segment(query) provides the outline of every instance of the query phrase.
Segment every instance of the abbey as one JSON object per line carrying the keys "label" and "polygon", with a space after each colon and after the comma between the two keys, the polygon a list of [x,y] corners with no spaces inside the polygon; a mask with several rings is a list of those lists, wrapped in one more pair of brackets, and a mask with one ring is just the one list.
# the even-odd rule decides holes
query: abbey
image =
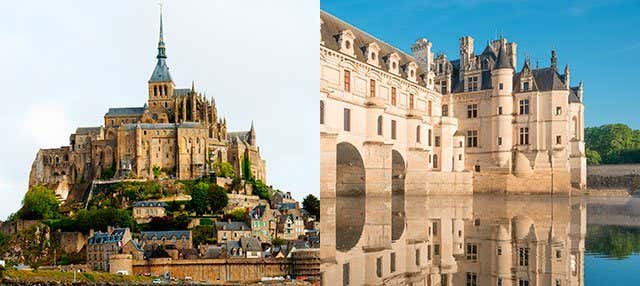
{"label": "abbey", "polygon": [[261,158],[253,124],[248,131],[228,132],[226,119],[219,117],[214,99],[205,98],[201,92],[197,91],[193,82],[190,88],[177,88],[169,72],[161,14],[160,19],[160,30],[156,65],[148,82],[148,101],[141,107],[110,108],[104,116],[104,126],[79,128],[70,137],[70,145],[54,149],[41,149],[38,153],[31,170],[29,185],[44,184],[54,188],[61,199],[65,200],[69,190],[79,183],[88,182],[98,178],[153,178],[158,171],[179,179],[192,179],[215,172],[215,163],[228,162],[234,167],[236,174],[240,174],[243,162],[247,156],[254,178],[266,181],[266,172],[265,161]]}
{"label": "abbey", "polygon": [[[450,60],[445,54],[433,55],[431,41],[420,39],[412,45],[410,55],[323,11],[320,16],[320,62],[321,67],[320,106],[322,175],[321,192],[332,198],[355,173],[354,166],[362,166],[360,172],[366,183],[364,193],[378,192],[375,182],[381,182],[377,176],[382,176],[395,190],[397,183],[410,188],[426,188],[427,192],[454,191],[468,192],[467,179],[472,176],[473,192],[518,192],[523,193],[546,192],[568,193],[573,189],[586,187],[586,160],[584,146],[584,112],[582,83],[572,87],[568,65],[561,73],[558,69],[558,58],[554,49],[549,67],[542,68],[534,67],[527,58],[521,68],[517,68],[517,45],[501,36],[487,44],[482,53],[475,54],[473,37],[460,38],[460,59]],[[346,170],[344,179],[340,173]],[[390,169],[392,174],[383,173]],[[342,162],[347,169],[341,169]],[[396,173],[396,166],[402,166]]]}

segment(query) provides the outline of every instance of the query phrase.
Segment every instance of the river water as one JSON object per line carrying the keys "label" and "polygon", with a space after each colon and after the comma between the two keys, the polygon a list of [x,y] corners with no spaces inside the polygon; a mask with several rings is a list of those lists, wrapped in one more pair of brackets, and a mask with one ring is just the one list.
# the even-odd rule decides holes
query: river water
{"label": "river water", "polygon": [[419,196],[407,197],[395,195],[391,197],[366,198],[362,196],[341,197],[322,201],[330,206],[323,209],[335,209],[335,231],[323,229],[321,251],[323,258],[323,285],[460,285],[464,286],[485,285],[549,286],[576,285],[640,285],[640,276],[637,271],[640,261],[640,198],[609,198],[477,195],[469,196]]}

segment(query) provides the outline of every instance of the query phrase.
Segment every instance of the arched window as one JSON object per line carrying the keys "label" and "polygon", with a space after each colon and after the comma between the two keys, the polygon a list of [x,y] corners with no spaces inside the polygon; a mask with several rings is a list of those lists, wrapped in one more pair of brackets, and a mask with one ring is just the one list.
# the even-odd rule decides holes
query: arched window
{"label": "arched window", "polygon": [[574,116],[572,119],[572,135],[573,139],[577,139],[578,137],[578,130],[579,130],[577,118]]}
{"label": "arched window", "polygon": [[383,135],[383,119],[381,115],[379,115],[377,121],[377,134],[381,136]]}
{"label": "arched window", "polygon": [[320,124],[324,124],[325,110],[325,105],[323,101],[321,99],[320,104]]}
{"label": "arched window", "polygon": [[419,143],[421,142],[421,128],[419,124],[416,128],[416,142]]}
{"label": "arched window", "polygon": [[433,157],[433,168],[436,169],[438,168],[438,155],[434,154]]}
{"label": "arched window", "polygon": [[154,86],[154,91],[153,95],[156,96],[157,96],[158,90],[157,86]]}
{"label": "arched window", "polygon": [[163,95],[165,95],[165,97],[168,93],[167,90],[167,86],[166,85],[162,86],[164,87],[164,91]]}

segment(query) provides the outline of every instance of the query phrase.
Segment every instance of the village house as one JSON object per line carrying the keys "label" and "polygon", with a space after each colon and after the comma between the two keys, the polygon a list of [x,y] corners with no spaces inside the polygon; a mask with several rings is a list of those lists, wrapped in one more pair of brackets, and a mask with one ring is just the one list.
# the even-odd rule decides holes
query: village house
{"label": "village house", "polygon": [[156,201],[139,201],[132,204],[133,210],[132,209],[133,216],[137,223],[146,223],[150,222],[152,217],[165,217],[165,209],[168,205],[164,202]]}
{"label": "village house", "polygon": [[109,259],[112,255],[120,253],[121,248],[128,242],[131,240],[131,233],[129,228],[118,228],[108,227],[107,232],[95,232],[91,231],[87,243],[87,263],[93,270],[109,271]]}
{"label": "village house", "polygon": [[252,236],[257,238],[263,242],[269,242],[275,237],[278,217],[281,215],[277,210],[270,209],[268,205],[259,205],[252,209],[250,213],[250,219]]}
{"label": "village house", "polygon": [[244,222],[238,222],[229,221],[225,222],[215,222],[214,224],[218,243],[221,243],[229,241],[238,241],[242,237],[251,237],[251,227]]}
{"label": "village house", "polygon": [[143,249],[147,250],[151,250],[161,246],[165,248],[180,249],[180,250],[189,249],[193,248],[192,243],[192,234],[190,230],[177,230],[173,231],[144,231],[140,233],[139,239]]}
{"label": "village house", "polygon": [[303,219],[299,216],[292,214],[284,215],[279,217],[278,228],[277,227],[278,237],[287,240],[296,240],[300,236],[305,234],[304,230],[305,228]]}

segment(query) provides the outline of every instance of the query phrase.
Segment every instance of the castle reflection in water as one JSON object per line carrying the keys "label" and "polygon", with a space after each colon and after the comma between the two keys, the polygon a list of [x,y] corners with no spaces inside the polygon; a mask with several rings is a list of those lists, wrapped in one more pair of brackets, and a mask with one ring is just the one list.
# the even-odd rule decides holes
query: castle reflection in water
{"label": "castle reflection in water", "polygon": [[509,285],[528,286],[584,285],[583,277],[586,228],[586,206],[580,199],[565,197],[556,198],[546,197],[490,196],[485,195],[463,196],[418,196],[368,197],[353,195],[334,199],[322,199],[322,210],[329,222],[324,222],[323,236],[321,241],[322,271],[323,285],[418,285],[441,286]]}

